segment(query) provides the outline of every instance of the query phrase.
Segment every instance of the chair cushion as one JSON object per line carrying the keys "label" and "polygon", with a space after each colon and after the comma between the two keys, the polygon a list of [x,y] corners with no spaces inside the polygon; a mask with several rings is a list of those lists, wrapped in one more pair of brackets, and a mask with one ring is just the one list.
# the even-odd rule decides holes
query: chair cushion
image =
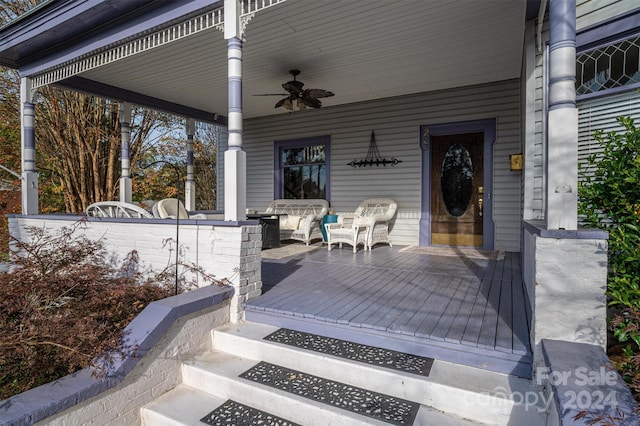
{"label": "chair cushion", "polygon": [[355,217],[353,220],[353,226],[364,227],[372,225],[374,223],[370,217]]}
{"label": "chair cushion", "polygon": [[298,229],[298,227],[300,223],[301,218],[300,216],[292,215],[288,215],[286,216],[286,220],[283,227],[281,221],[281,228],[286,229],[294,229],[292,230]]}

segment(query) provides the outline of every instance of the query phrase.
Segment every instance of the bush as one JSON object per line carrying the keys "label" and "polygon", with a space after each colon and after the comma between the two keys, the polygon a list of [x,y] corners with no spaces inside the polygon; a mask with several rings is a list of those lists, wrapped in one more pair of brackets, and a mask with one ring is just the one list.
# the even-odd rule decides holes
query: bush
{"label": "bush", "polygon": [[622,373],[637,395],[640,393],[640,383],[638,379],[640,370],[640,357],[638,349],[640,345],[640,140],[640,129],[636,128],[631,118],[618,118],[619,123],[625,128],[624,132],[596,133],[595,138],[603,148],[602,154],[589,156],[588,163],[594,175],[582,171],[583,180],[579,188],[579,213],[584,216],[584,223],[589,226],[600,228],[609,232],[608,251],[609,272],[607,279],[609,305],[615,307],[617,312],[610,323],[615,336],[621,342],[628,344],[625,351],[624,362],[618,364]]}
{"label": "bush", "polygon": [[13,240],[11,247],[12,271],[0,273],[0,374],[0,400],[56,379],[90,365],[96,366],[98,374],[115,356],[136,350],[124,347],[122,331],[128,324],[148,303],[174,294],[174,275],[165,271],[160,276],[165,278],[160,282],[154,277],[145,281],[137,271],[138,255],[132,251],[120,269],[106,263],[106,251],[102,242],[91,241],[82,236],[75,236],[74,232],[82,222],[53,233],[34,227],[28,228],[29,242]]}
{"label": "bush", "polygon": [[610,273],[608,279],[608,290],[612,303],[630,307],[640,308],[640,155],[640,130],[635,128],[632,118],[618,118],[619,122],[627,129],[624,133],[611,132],[606,135],[601,132],[596,133],[595,138],[603,147],[602,155],[592,155],[588,160],[590,165],[596,168],[593,176],[583,175],[584,180],[579,189],[580,202],[578,211],[585,216],[585,224],[609,231],[609,257]]}

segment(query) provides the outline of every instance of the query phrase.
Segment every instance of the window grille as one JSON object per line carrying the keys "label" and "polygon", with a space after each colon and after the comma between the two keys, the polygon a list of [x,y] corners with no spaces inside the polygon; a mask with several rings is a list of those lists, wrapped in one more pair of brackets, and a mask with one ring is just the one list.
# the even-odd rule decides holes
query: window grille
{"label": "window grille", "polygon": [[640,84],[640,34],[624,40],[604,46],[577,55],[576,82],[576,92],[578,96],[594,93],[619,87]]}

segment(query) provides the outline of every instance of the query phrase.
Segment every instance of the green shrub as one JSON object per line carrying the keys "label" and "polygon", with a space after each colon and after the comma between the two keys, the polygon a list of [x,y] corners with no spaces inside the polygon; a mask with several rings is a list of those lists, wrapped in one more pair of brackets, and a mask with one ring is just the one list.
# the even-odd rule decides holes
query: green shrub
{"label": "green shrub", "polygon": [[588,159],[589,167],[581,172],[582,180],[579,190],[579,214],[584,215],[584,223],[588,226],[604,229],[609,232],[608,249],[608,262],[607,293],[610,306],[614,306],[617,312],[611,320],[611,327],[618,341],[627,344],[624,356],[616,364],[636,395],[640,395],[640,357],[638,348],[640,347],[640,129],[636,128],[633,120],[627,117],[617,119],[625,130],[621,132],[596,132],[595,138],[603,148],[602,153],[591,155]]}
{"label": "green shrub", "polygon": [[625,132],[596,133],[595,138],[603,147],[603,154],[590,156],[588,162],[595,170],[592,176],[582,172],[583,180],[579,189],[579,213],[584,216],[584,224],[609,231],[609,261],[608,292],[611,304],[640,309],[640,130],[636,128],[631,118],[618,118],[619,122],[624,126]]}

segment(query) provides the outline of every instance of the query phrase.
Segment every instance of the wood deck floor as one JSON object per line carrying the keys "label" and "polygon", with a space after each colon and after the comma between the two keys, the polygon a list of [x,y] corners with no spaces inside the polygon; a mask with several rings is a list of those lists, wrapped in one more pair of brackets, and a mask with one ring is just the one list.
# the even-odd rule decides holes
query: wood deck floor
{"label": "wood deck floor", "polygon": [[266,323],[450,361],[526,377],[530,375],[531,363],[528,326],[530,317],[521,279],[519,253],[506,253],[496,259],[470,254],[464,250],[446,249],[440,250],[432,249],[424,253],[406,248],[378,246],[371,252],[359,251],[354,255],[349,247],[327,251],[326,246],[317,250],[278,260],[263,259],[262,276],[264,294],[246,304],[246,320]]}

